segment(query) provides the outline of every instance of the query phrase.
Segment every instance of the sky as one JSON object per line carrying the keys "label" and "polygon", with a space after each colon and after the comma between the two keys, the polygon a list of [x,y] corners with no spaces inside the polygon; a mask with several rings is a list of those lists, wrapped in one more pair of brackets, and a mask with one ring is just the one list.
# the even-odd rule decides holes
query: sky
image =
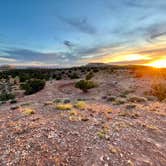
{"label": "sky", "polygon": [[166,0],[26,0],[0,0],[0,65],[9,64],[23,66],[47,66],[68,67],[78,65],[83,65],[89,63],[99,63],[97,62],[122,65],[131,64],[153,65],[166,66]]}

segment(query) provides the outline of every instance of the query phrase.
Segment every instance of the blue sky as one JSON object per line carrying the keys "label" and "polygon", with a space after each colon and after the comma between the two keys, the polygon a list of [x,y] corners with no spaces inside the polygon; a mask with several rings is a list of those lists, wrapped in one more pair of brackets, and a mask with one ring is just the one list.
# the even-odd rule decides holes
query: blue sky
{"label": "blue sky", "polygon": [[166,1],[164,0],[106,0],[54,0],[29,0],[25,1],[21,0],[0,0],[0,64],[27,65],[36,65],[43,66],[47,65],[60,66],[67,66],[80,65],[91,62],[108,62],[118,64],[139,64],[151,62],[160,58],[163,59],[166,55]]}

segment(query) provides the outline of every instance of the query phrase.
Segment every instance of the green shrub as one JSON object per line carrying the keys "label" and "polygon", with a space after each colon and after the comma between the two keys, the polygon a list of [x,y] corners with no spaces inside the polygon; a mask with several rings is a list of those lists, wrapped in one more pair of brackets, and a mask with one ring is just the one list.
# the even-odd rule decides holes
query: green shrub
{"label": "green shrub", "polygon": [[88,88],[89,89],[96,87],[96,85],[93,81],[85,80],[82,80],[78,81],[75,85],[75,87],[80,89],[84,92],[88,92]]}
{"label": "green shrub", "polygon": [[89,72],[86,76],[86,80],[89,80],[93,78],[94,76],[93,72]]}
{"label": "green shrub", "polygon": [[24,91],[25,89],[25,94],[28,95],[35,93],[43,89],[45,85],[45,81],[44,80],[34,79],[35,80],[30,80],[23,84],[21,84],[21,87]]}
{"label": "green shrub", "polygon": [[17,102],[17,100],[15,99],[13,99],[9,102],[12,104],[18,103]]}
{"label": "green shrub", "polygon": [[162,83],[160,83],[158,84],[152,85],[152,95],[156,96],[158,99],[158,100],[162,101],[162,100],[166,99],[166,84]]}
{"label": "green shrub", "polygon": [[16,96],[10,93],[3,93],[1,94],[0,95],[0,101],[6,101],[12,99],[16,98],[14,97]]}
{"label": "green shrub", "polygon": [[57,75],[56,75],[55,79],[57,80],[61,80],[62,78],[63,77],[59,74]]}
{"label": "green shrub", "polygon": [[79,77],[77,73],[73,73],[68,76],[72,79],[78,79]]}

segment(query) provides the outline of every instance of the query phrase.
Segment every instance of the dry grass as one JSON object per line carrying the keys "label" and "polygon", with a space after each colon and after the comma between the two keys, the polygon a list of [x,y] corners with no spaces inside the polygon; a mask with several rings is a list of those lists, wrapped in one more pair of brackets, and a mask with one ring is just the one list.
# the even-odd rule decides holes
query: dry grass
{"label": "dry grass", "polygon": [[140,103],[142,102],[146,102],[148,100],[146,98],[137,96],[130,96],[128,99],[129,102]]}
{"label": "dry grass", "polygon": [[109,130],[109,125],[108,124],[104,124],[103,126],[102,124],[102,129],[101,130],[97,132],[97,136],[101,139],[105,139],[103,138],[107,139],[110,137],[108,136]]}
{"label": "dry grass", "polygon": [[78,115],[78,111],[73,109],[74,110],[72,110],[68,113],[72,116],[73,114],[73,116],[77,116]]}
{"label": "dry grass", "polygon": [[30,108],[25,108],[22,110],[25,115],[30,115],[35,114],[35,110],[34,110]]}
{"label": "dry grass", "polygon": [[152,94],[157,97],[159,101],[164,101],[162,100],[166,99],[166,83],[158,83],[160,84],[156,84],[152,85]]}
{"label": "dry grass", "polygon": [[109,144],[109,150],[112,154],[116,154],[121,151],[120,150],[120,149],[113,145]]}
{"label": "dry grass", "polygon": [[120,132],[119,131],[125,128],[128,128],[129,126],[130,125],[124,122],[115,122],[112,127],[113,127],[114,131]]}
{"label": "dry grass", "polygon": [[76,102],[74,106],[76,107],[74,108],[80,109],[84,109],[88,106],[87,105],[84,101],[80,101]]}
{"label": "dry grass", "polygon": [[119,116],[127,117],[135,119],[139,117],[139,114],[133,111],[130,111],[126,110],[121,112],[120,111]]}
{"label": "dry grass", "polygon": [[51,101],[47,101],[43,104],[46,106],[48,105],[52,105],[54,103]]}
{"label": "dry grass", "polygon": [[71,110],[72,108],[72,104],[57,104],[56,107],[56,109],[61,110]]}

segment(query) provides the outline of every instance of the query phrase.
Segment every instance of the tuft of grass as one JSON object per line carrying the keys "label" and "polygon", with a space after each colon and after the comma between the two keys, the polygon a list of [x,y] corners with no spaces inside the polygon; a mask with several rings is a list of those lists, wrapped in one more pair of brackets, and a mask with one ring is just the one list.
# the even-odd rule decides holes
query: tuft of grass
{"label": "tuft of grass", "polygon": [[109,130],[109,125],[105,124],[103,125],[101,130],[97,132],[97,134],[100,139],[108,139],[109,138],[108,134]]}
{"label": "tuft of grass", "polygon": [[130,160],[127,161],[127,166],[134,166],[134,163]]}
{"label": "tuft of grass", "polygon": [[139,114],[135,112],[131,111],[129,111],[125,110],[127,111],[122,111],[119,115],[119,116],[128,117],[135,119],[137,119],[139,116]]}
{"label": "tuft of grass", "polygon": [[126,109],[130,109],[128,110],[136,108],[136,105],[134,104],[127,104],[126,107]]}
{"label": "tuft of grass", "polygon": [[160,131],[159,128],[153,125],[149,124],[143,124],[142,126],[152,131]]}
{"label": "tuft of grass", "polygon": [[19,109],[19,106],[12,106],[11,109],[14,110]]}
{"label": "tuft of grass", "polygon": [[52,105],[54,103],[51,101],[47,101],[43,104],[46,106],[48,105]]}
{"label": "tuft of grass", "polygon": [[54,100],[53,99],[53,103],[61,103],[62,101],[62,99],[58,98]]}
{"label": "tuft of grass", "polygon": [[71,110],[72,108],[72,104],[68,104],[70,103],[66,104],[58,104],[56,105],[56,109],[61,110]]}
{"label": "tuft of grass", "polygon": [[137,96],[132,96],[128,98],[128,101],[131,102],[137,103],[146,102],[148,100],[146,98]]}
{"label": "tuft of grass", "polygon": [[106,113],[112,113],[113,112],[112,109],[110,109],[106,111],[108,112]]}
{"label": "tuft of grass", "polygon": [[28,106],[31,104],[30,102],[28,103],[24,103],[20,105],[21,107]]}
{"label": "tuft of grass", "polygon": [[66,104],[71,102],[70,99],[67,98],[63,100],[63,104],[64,102]]}
{"label": "tuft of grass", "polygon": [[72,110],[68,113],[72,116],[77,116],[78,115],[78,111],[73,109],[74,110]]}
{"label": "tuft of grass", "polygon": [[124,122],[115,122],[112,127],[113,127],[114,131],[118,132],[121,131],[121,130],[126,128],[129,127],[129,124],[128,124]]}
{"label": "tuft of grass", "polygon": [[107,98],[107,101],[113,102],[117,99],[116,98],[115,96],[111,96]]}
{"label": "tuft of grass", "polygon": [[106,134],[102,129],[101,131],[97,132],[97,136],[101,139],[104,139]]}
{"label": "tuft of grass", "polygon": [[126,100],[119,98],[118,97],[114,103],[116,105],[121,105],[126,103]]}
{"label": "tuft of grass", "polygon": [[79,121],[79,117],[74,115],[70,115],[69,118],[69,119],[71,122],[75,122]]}
{"label": "tuft of grass", "polygon": [[75,106],[75,108],[79,109],[83,109],[82,110],[86,108],[87,106],[86,102],[82,101],[77,101],[79,102],[76,102],[74,106]]}
{"label": "tuft of grass", "polygon": [[29,115],[35,114],[35,111],[33,109],[29,108],[24,108],[23,111],[24,114]]}
{"label": "tuft of grass", "polygon": [[126,90],[120,94],[120,97],[125,98],[128,96],[126,95],[130,95],[129,94],[134,92],[134,90]]}
{"label": "tuft of grass", "polygon": [[109,151],[113,154],[117,154],[120,150],[120,149],[110,144],[109,145]]}
{"label": "tuft of grass", "polygon": [[10,104],[14,104],[18,102],[16,101],[18,100],[14,99],[10,101]]}
{"label": "tuft of grass", "polygon": [[84,121],[85,122],[89,120],[89,118],[88,117],[84,115],[85,116],[81,116],[81,121]]}

